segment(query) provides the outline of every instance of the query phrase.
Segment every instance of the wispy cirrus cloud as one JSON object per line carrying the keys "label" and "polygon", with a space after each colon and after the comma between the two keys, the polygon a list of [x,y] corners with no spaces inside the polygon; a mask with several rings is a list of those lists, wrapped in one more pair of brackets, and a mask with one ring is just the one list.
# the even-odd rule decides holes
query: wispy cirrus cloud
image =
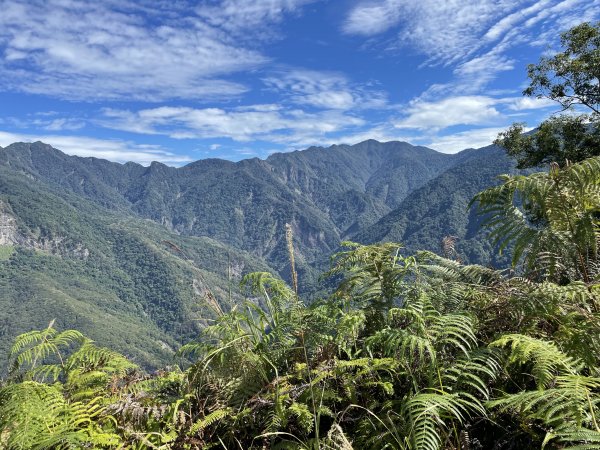
{"label": "wispy cirrus cloud", "polygon": [[144,134],[156,134],[168,136],[177,139],[194,139],[227,138],[240,142],[246,142],[254,140],[264,140],[277,143],[290,143],[304,140],[308,142],[348,128],[364,125],[365,121],[359,117],[334,110],[310,112],[300,109],[288,109],[272,104],[252,105],[229,109],[219,108],[162,107],[132,111],[128,110],[106,109],[100,122],[104,127]]}
{"label": "wispy cirrus cloud", "polygon": [[207,6],[198,6],[192,2],[101,1],[91,2],[80,0],[35,0],[24,2],[17,0],[4,0],[0,17],[0,89],[48,95],[66,99],[92,101],[101,99],[158,101],[176,98],[211,100],[239,95],[247,90],[247,86],[226,78],[230,74],[259,67],[270,60],[253,45],[259,36],[284,14],[297,11],[308,0],[274,0],[255,2],[247,0],[212,2]]}
{"label": "wispy cirrus cloud", "polygon": [[[342,29],[347,33],[371,36],[397,27],[397,45],[407,45],[429,56],[432,64],[447,64],[463,60],[481,46],[481,38],[495,21],[517,10],[527,3],[527,0],[473,0],[440,2],[436,0],[424,0],[417,2],[409,0],[381,0],[377,1],[363,1],[351,10]],[[366,27],[360,23],[367,23]]]}
{"label": "wispy cirrus cloud", "polygon": [[585,20],[594,20],[600,17],[600,2],[596,0],[472,0],[440,2],[436,0],[424,0],[417,2],[409,0],[362,1],[349,12],[342,29],[349,34],[372,36],[393,30],[395,36],[388,47],[392,49],[408,47],[428,57],[424,65],[445,65],[453,68],[454,81],[435,86],[428,92],[436,94],[441,90],[455,94],[471,94],[476,93],[497,77],[498,73],[513,69],[515,60],[506,53],[518,45],[546,45],[556,39],[557,33]]}
{"label": "wispy cirrus cloud", "polygon": [[294,104],[308,106],[320,109],[342,110],[357,109],[378,109],[385,108],[387,104],[387,94],[379,90],[366,86],[351,83],[344,75],[332,72],[297,69],[276,72],[262,80],[272,90],[277,91],[282,98]]}
{"label": "wispy cirrus cloud", "polygon": [[154,161],[176,166],[191,162],[192,158],[187,156],[174,154],[158,145],[145,145],[117,139],[103,139],[79,136],[59,135],[35,135],[4,132],[0,131],[0,146],[5,147],[15,142],[32,142],[41,141],[54,147],[68,154],[86,157],[95,157],[123,163],[130,161],[144,165],[148,165]]}
{"label": "wispy cirrus cloud", "polygon": [[8,125],[14,128],[27,129],[35,128],[50,131],[78,130],[85,127],[85,122],[81,118],[71,117],[58,117],[57,113],[47,114],[37,114],[33,117],[22,118],[14,117],[10,117],[0,118],[0,124],[4,125]]}
{"label": "wispy cirrus cloud", "polygon": [[[347,34],[368,38],[370,43],[377,42],[384,45],[388,54],[401,55],[400,49],[408,49],[426,58],[420,68],[436,68],[449,72],[449,76],[428,86],[406,103],[399,117],[392,120],[393,126],[404,133],[414,133],[412,141],[448,152],[490,144],[496,134],[516,119],[542,120],[550,113],[545,109],[555,105],[547,100],[516,97],[522,87],[515,85],[506,92],[506,85],[493,91],[489,87],[503,74],[524,66],[525,62],[518,60],[524,49],[540,46],[557,46],[559,33],[583,21],[593,21],[600,18],[600,0],[468,0],[440,2],[436,0],[365,0],[358,2],[346,17],[342,29]],[[395,134],[385,127],[386,135]]]}
{"label": "wispy cirrus cloud", "polygon": [[[525,77],[523,66],[557,39],[558,32],[584,20],[600,18],[600,0],[358,0],[354,0],[348,14],[338,7],[342,17],[334,17],[332,7],[317,11],[319,0],[105,0],[97,3],[84,0],[3,0],[0,18],[0,92],[6,99],[0,126],[19,135],[42,136],[73,134],[103,137],[110,133],[150,142],[169,142],[174,148],[201,147],[217,156],[240,150],[239,145],[256,153],[266,148],[286,149],[375,138],[382,140],[402,139],[427,145],[438,142],[456,151],[471,137],[478,144],[514,120],[539,120],[550,103],[518,98]],[[123,153],[139,151],[129,140],[117,141]],[[59,110],[60,114],[35,117],[36,108]],[[354,53],[357,39],[365,40],[360,62]],[[10,103],[16,98],[25,100],[22,114]],[[329,32],[338,33],[341,19],[344,36],[327,37]],[[110,151],[100,145],[90,142],[91,148]]]}
{"label": "wispy cirrus cloud", "polygon": [[346,33],[360,35],[373,36],[395,28],[397,45],[409,46],[430,57],[429,64],[453,64],[468,61],[474,53],[496,43],[510,44],[502,40],[507,36],[512,39],[533,40],[537,36],[531,35],[523,36],[523,32],[542,21],[546,21],[545,28],[552,29],[556,34],[555,24],[564,22],[565,15],[579,15],[579,21],[598,16],[598,2],[594,0],[474,0],[440,2],[436,0],[424,0],[417,2],[409,0],[367,0],[358,3],[348,14],[342,27]]}
{"label": "wispy cirrus cloud", "polygon": [[298,13],[302,6],[319,1],[318,0],[223,0],[206,4],[201,4],[194,8],[196,14],[209,25],[226,31],[235,35],[237,39],[254,39],[273,36],[273,30],[269,27],[265,27],[266,24],[272,24],[280,22],[285,15]]}

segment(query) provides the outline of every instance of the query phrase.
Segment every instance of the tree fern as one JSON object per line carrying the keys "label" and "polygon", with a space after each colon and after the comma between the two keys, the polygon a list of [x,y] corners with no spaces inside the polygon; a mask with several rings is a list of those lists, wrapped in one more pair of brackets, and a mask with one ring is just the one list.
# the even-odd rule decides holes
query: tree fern
{"label": "tree fern", "polygon": [[485,411],[481,403],[475,397],[447,393],[443,391],[435,391],[431,390],[416,394],[405,401],[403,408],[403,412],[409,420],[408,439],[410,443],[409,448],[423,450],[439,450],[444,440],[444,434],[448,432],[448,422],[456,421],[460,424],[473,414],[485,415]]}
{"label": "tree fern", "polygon": [[[32,370],[50,358],[53,364],[38,371],[42,375],[50,375],[56,377],[60,371],[64,368],[64,359],[60,350],[65,351],[74,345],[83,343],[85,339],[81,333],[75,330],[67,330],[59,333],[52,327],[53,323],[52,321],[49,326],[43,330],[37,330],[22,334],[16,338],[10,352],[9,359],[10,375],[14,377]],[[35,375],[35,372],[29,375]]]}
{"label": "tree fern", "polygon": [[521,420],[538,421],[546,431],[545,443],[552,441],[580,443],[573,448],[594,448],[593,441],[600,439],[600,431],[598,419],[600,412],[600,378],[582,375],[583,365],[573,358],[565,354],[553,343],[521,335],[507,335],[490,344],[495,347],[509,347],[508,366],[516,364],[518,368],[529,367],[529,372],[536,382],[537,390],[524,390],[487,402],[489,407],[520,416]]}
{"label": "tree fern", "polygon": [[399,292],[399,285],[405,276],[416,262],[412,257],[405,258],[400,255],[401,245],[394,243],[388,243],[376,245],[365,246],[351,242],[343,242],[342,245],[350,249],[336,254],[332,258],[332,267],[324,276],[329,277],[340,274],[344,274],[345,278],[339,285],[337,292],[338,296],[350,295],[354,300],[376,308],[390,308]]}
{"label": "tree fern", "polygon": [[538,420],[544,425],[547,431],[546,441],[557,440],[568,442],[587,441],[587,443],[600,441],[600,428],[598,424],[598,417],[600,413],[600,378],[587,377],[576,374],[555,377],[552,387],[533,391],[525,391],[511,395],[489,402],[488,407],[497,408],[503,411],[513,411],[517,414],[530,420]]}
{"label": "tree fern", "polygon": [[513,244],[513,265],[523,260],[529,273],[539,276],[549,276],[553,279],[582,279],[588,283],[591,279],[590,267],[597,258],[598,227],[595,214],[600,210],[600,158],[592,158],[563,168],[553,165],[548,173],[538,173],[527,176],[502,176],[502,185],[480,192],[471,202],[478,205],[478,211],[486,217],[485,225],[492,229],[492,234],[503,249]]}

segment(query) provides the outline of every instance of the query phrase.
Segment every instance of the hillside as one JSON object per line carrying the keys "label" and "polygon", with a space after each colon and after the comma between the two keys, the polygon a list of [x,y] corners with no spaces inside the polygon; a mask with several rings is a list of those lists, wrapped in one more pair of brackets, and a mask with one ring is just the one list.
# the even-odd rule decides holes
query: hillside
{"label": "hillside", "polygon": [[467,206],[473,195],[489,185],[497,174],[511,171],[513,166],[500,149],[492,147],[449,155],[405,143],[368,141],[352,146],[342,145],[274,155],[265,160],[253,159],[235,162],[211,159],[198,161],[178,169],[155,163],[147,167],[132,163],[120,164],[98,159],[69,156],[43,143],[18,143],[0,150],[0,315],[0,351],[4,352],[14,336],[26,330],[44,327],[53,318],[61,328],[78,328],[100,343],[125,353],[149,368],[168,362],[174,348],[197,333],[208,313],[207,293],[212,291],[221,305],[239,301],[237,283],[242,275],[251,271],[271,271],[289,279],[288,253],[284,235],[285,223],[292,223],[297,264],[303,292],[314,293],[328,289],[317,280],[343,239],[365,242],[400,241],[411,250],[425,249],[439,250],[441,240],[450,234],[458,237],[457,248],[463,260],[488,264],[502,262],[491,258],[492,249]]}
{"label": "hillside", "polygon": [[152,222],[124,214],[118,214],[71,193],[59,192],[52,186],[0,166],[0,353],[5,354],[9,343],[19,333],[46,326],[55,318],[57,326],[81,328],[100,344],[113,346],[146,367],[156,367],[171,362],[172,352],[182,340],[195,336],[210,315],[207,293],[211,291],[222,305],[239,300],[239,294],[229,298],[228,286],[238,282],[243,272],[271,269],[261,259],[208,238],[179,236]]}
{"label": "hillside", "polygon": [[487,232],[481,228],[481,217],[476,215],[474,210],[468,207],[470,201],[479,192],[496,183],[498,175],[516,173],[515,164],[500,147],[490,146],[475,150],[466,150],[456,155],[460,162],[412,193],[395,209],[382,218],[376,223],[362,230],[355,236],[355,241],[363,243],[390,242],[402,242],[410,253],[420,249],[441,252],[442,239],[447,236],[456,237],[456,250],[463,261],[505,268],[510,263],[507,255],[499,255],[487,237]]}
{"label": "hillside", "polygon": [[122,165],[98,159],[69,156],[43,143],[14,144],[0,151],[0,164],[47,183],[60,187],[112,210],[129,212],[154,221],[179,234],[193,236],[206,236],[264,258],[281,273],[287,270],[287,252],[282,232],[286,223],[292,223],[297,243],[299,272],[310,285],[314,283],[322,266],[322,256],[335,251],[340,240],[350,238],[358,231],[376,221],[395,207],[411,192],[454,164],[456,157],[400,142],[381,143],[374,141],[367,141],[353,146],[342,145],[270,156],[267,160],[251,159],[236,163],[213,159],[201,160],[177,169],[158,163],[145,167],[132,163]]}

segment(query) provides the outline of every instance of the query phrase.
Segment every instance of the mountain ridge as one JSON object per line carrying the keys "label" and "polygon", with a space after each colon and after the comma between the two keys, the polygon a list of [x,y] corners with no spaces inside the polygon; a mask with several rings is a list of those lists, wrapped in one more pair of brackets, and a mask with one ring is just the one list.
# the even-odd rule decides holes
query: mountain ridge
{"label": "mountain ridge", "polygon": [[[89,198],[103,206],[122,211],[126,210],[155,221],[180,234],[211,237],[243,250],[257,252],[280,271],[287,262],[287,252],[282,237],[274,234],[288,223],[292,224],[301,249],[300,266],[305,259],[309,265],[316,261],[316,253],[333,252],[340,240],[350,238],[357,231],[373,223],[396,206],[410,192],[452,165],[455,158],[424,147],[416,147],[404,142],[381,143],[369,140],[353,146],[343,145],[270,155],[267,159],[249,159],[236,162],[214,159],[200,160],[176,169],[156,162],[147,167],[136,164],[120,164],[99,159],[69,156],[43,143],[13,144],[0,151],[0,164],[8,165]],[[206,212],[216,210],[220,213],[209,216]]]}
{"label": "mountain ridge", "polygon": [[[355,237],[357,241],[366,244],[389,241],[402,242],[409,252],[421,249],[440,252],[442,239],[447,235],[456,238],[460,256],[462,260],[495,266],[506,266],[509,262],[506,255],[499,255],[488,237],[488,232],[481,227],[482,219],[469,206],[471,199],[480,191],[497,183],[501,174],[514,174],[523,172],[516,170],[514,161],[507,157],[502,149],[494,145],[477,149],[468,149],[462,162],[444,172],[418,189],[397,208],[380,219],[374,224],[362,230]],[[449,192],[447,196],[439,195],[440,192]]]}
{"label": "mountain ridge", "polygon": [[[460,257],[475,262],[495,264],[493,249],[482,234],[471,233],[477,218],[465,209],[473,194],[490,185],[497,174],[512,170],[513,164],[496,146],[449,155],[401,142],[381,143],[371,140],[353,146],[341,145],[273,155],[234,162],[216,159],[200,160],[178,168],[156,163],[145,166],[134,163],[120,164],[96,158],[69,156],[43,143],[16,143],[0,149],[0,196],[8,226],[17,226],[20,239],[6,237],[0,247],[0,314],[6,325],[0,328],[0,352],[17,333],[44,326],[57,315],[65,328],[80,328],[100,342],[121,350],[123,346],[149,368],[165,363],[179,343],[196,333],[203,320],[210,319],[210,301],[227,309],[240,298],[232,287],[245,272],[257,270],[268,271],[290,280],[290,273],[285,224],[292,225],[296,265],[302,293],[310,298],[326,292],[327,286],[319,281],[319,275],[328,268],[329,256],[339,250],[342,239],[366,242],[401,240],[410,252],[417,249],[439,250],[439,242],[449,234],[455,234]],[[102,321],[131,321],[131,327],[112,336],[104,336]],[[19,287],[27,275],[32,281],[26,290]],[[38,308],[40,315],[32,314],[30,308]]]}

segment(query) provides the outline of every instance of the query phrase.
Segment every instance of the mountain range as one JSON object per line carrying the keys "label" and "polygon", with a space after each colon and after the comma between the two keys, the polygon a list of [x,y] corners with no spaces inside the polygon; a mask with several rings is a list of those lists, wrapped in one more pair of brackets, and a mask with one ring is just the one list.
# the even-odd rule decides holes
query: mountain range
{"label": "mountain range", "polygon": [[453,236],[458,257],[464,261],[497,266],[506,264],[506,256],[498,256],[480,226],[481,219],[468,209],[469,200],[479,191],[495,183],[497,174],[515,172],[514,164],[499,147],[492,146],[449,155],[403,142],[382,143],[371,140],[354,145],[340,145],[272,155],[264,161],[256,158],[234,162],[207,158],[176,169],[156,162],[147,167],[133,163],[119,164],[100,159],[69,156],[43,143],[16,143],[0,150],[0,352],[5,353],[16,334],[46,326],[54,319],[58,328],[77,328],[99,342],[126,354],[149,369],[169,362],[179,343],[191,337],[214,316],[214,310],[231,307],[243,296],[237,286],[241,276],[251,271],[269,271],[289,280],[290,272],[284,225],[291,224],[301,292],[312,298],[328,290],[318,278],[343,240],[371,243],[382,241],[403,242],[408,253],[422,248],[439,252],[443,237]]}

